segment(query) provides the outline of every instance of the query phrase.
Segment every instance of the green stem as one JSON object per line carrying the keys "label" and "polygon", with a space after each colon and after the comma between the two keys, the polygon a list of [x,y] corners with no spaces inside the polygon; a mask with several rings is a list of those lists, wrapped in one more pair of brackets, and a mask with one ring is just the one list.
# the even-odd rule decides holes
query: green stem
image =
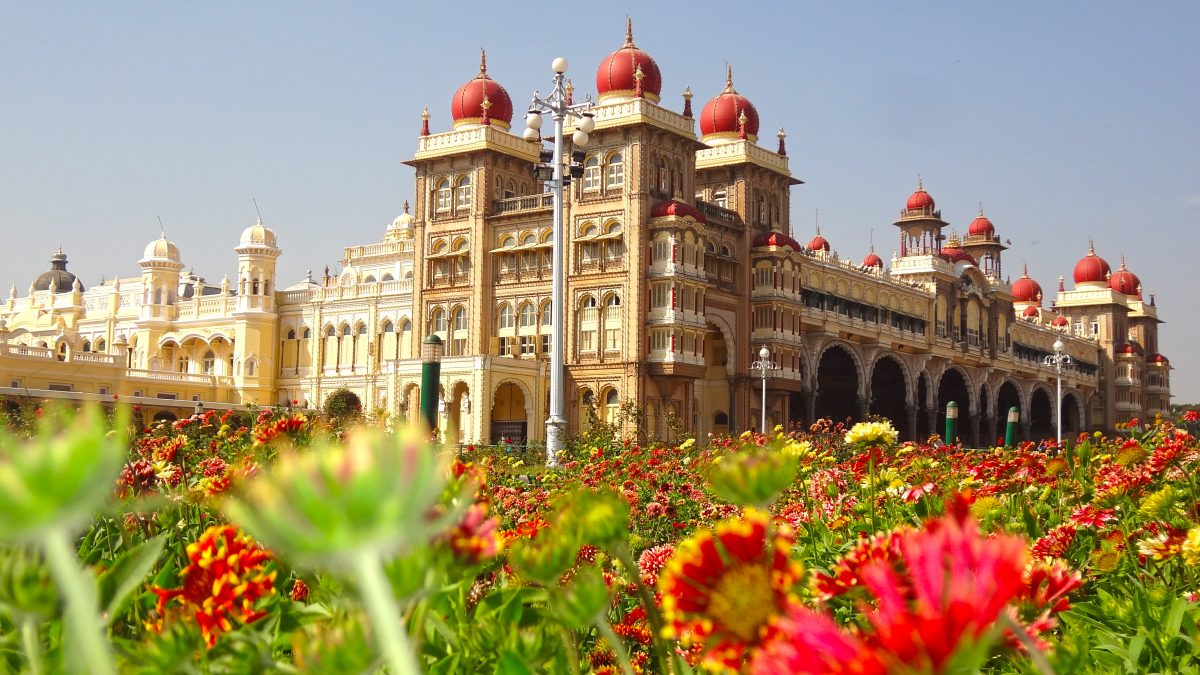
{"label": "green stem", "polygon": [[88,672],[98,675],[116,674],[107,638],[106,627],[100,618],[95,579],[81,570],[71,537],[66,530],[52,529],[43,533],[40,541],[53,577],[65,601],[66,656],[77,667],[85,667]]}
{"label": "green stem", "polygon": [[41,646],[37,623],[33,616],[27,614],[21,622],[21,632],[23,647],[28,661],[29,671],[32,675],[41,675],[43,668],[41,656]]}
{"label": "green stem", "polygon": [[1002,611],[1000,615],[1001,624],[1013,633],[1026,649],[1037,671],[1045,675],[1055,675],[1055,671],[1045,656],[1027,633],[1025,627],[1021,625],[1010,616],[1007,611]]}
{"label": "green stem", "polygon": [[637,576],[639,568],[633,559],[632,553],[623,542],[617,546],[615,552],[622,565],[630,575],[634,575],[638,595],[645,610],[647,622],[650,627],[652,635],[652,646],[657,661],[664,672],[671,672],[674,668],[669,656],[672,652],[663,642],[662,636],[664,625],[661,614],[651,591]]}
{"label": "green stem", "polygon": [[562,642],[571,674],[576,675],[580,675],[578,652],[574,643],[574,636],[564,628],[560,627],[559,631],[559,635]]}
{"label": "green stem", "polygon": [[418,675],[421,671],[411,647],[409,637],[400,619],[400,611],[379,560],[372,551],[361,551],[355,555],[353,561],[361,597],[372,625],[375,642],[382,653],[393,675]]}
{"label": "green stem", "polygon": [[876,490],[875,467],[873,448],[868,448],[868,462],[870,478],[869,488],[870,492],[870,508],[872,531],[872,535],[878,532],[876,517]]}
{"label": "green stem", "polygon": [[619,637],[615,633],[604,616],[599,616],[594,622],[594,624],[602,635],[607,641],[615,654],[621,667],[622,671],[625,675],[635,675],[623,644]]}

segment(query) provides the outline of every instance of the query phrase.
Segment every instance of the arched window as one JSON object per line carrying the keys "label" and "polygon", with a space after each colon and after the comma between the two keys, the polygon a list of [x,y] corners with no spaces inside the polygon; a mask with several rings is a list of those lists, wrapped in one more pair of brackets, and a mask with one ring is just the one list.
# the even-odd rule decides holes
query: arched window
{"label": "arched window", "polygon": [[606,169],[606,186],[609,188],[617,188],[623,186],[624,172],[623,159],[621,153],[615,153],[609,157]]}
{"label": "arched window", "polygon": [[497,323],[498,329],[502,331],[514,328],[514,316],[512,307],[508,304],[499,306]]}
{"label": "arched window", "polygon": [[328,339],[336,336],[336,330],[333,325],[328,325],[325,331],[325,335]]}
{"label": "arched window", "polygon": [[189,372],[189,367],[190,365],[188,357],[186,355],[180,357],[177,366],[178,372],[185,373]]}
{"label": "arched window", "polygon": [[102,338],[100,338],[95,341],[94,345],[94,349],[96,352],[103,353],[106,351],[106,341]]}
{"label": "arched window", "polygon": [[252,358],[245,361],[245,376],[254,376],[256,371],[256,360]]}
{"label": "arched window", "polygon": [[609,389],[605,395],[604,408],[604,419],[609,424],[616,424],[619,411],[619,397],[618,392],[614,389]]}
{"label": "arched window", "polygon": [[447,317],[445,311],[439,308],[433,311],[431,318],[432,332],[440,332],[444,333],[447,329]]}
{"label": "arched window", "polygon": [[584,166],[583,187],[584,191],[595,191],[600,189],[601,183],[600,162],[598,157],[594,155],[587,158]]}
{"label": "arched window", "polygon": [[348,324],[343,324],[341,330],[341,334],[344,338],[352,335],[351,328]]}
{"label": "arched window", "polygon": [[609,260],[614,260],[621,258],[624,254],[624,246],[622,236],[622,226],[618,223],[611,223],[605,235],[607,237],[606,246],[606,254]]}
{"label": "arched window", "polygon": [[204,353],[202,364],[202,373],[212,375],[215,370],[216,357],[214,351],[209,350]]}
{"label": "arched window", "polygon": [[436,183],[436,209],[440,212],[446,212],[451,209],[452,199],[452,194],[450,182],[448,178],[443,178]]}
{"label": "arched window", "polygon": [[472,186],[470,176],[463,176],[458,180],[457,189],[457,199],[456,204],[459,209],[465,209],[470,208],[472,201]]}
{"label": "arched window", "polygon": [[547,301],[542,304],[540,309],[541,319],[541,325],[545,327],[551,327],[553,324],[552,307],[551,302]]}
{"label": "arched window", "polygon": [[356,328],[356,333],[359,335],[367,335],[367,326],[363,323],[359,323]]}
{"label": "arched window", "polygon": [[376,278],[372,275],[368,275],[363,279],[363,283],[374,283],[376,282]]}
{"label": "arched window", "polygon": [[90,341],[84,340],[82,344],[81,351],[86,352],[90,352],[92,349],[92,345]]}
{"label": "arched window", "polygon": [[297,335],[295,330],[293,329],[289,329],[286,339],[289,340],[295,340],[297,339]]}
{"label": "arched window", "polygon": [[468,321],[467,323],[467,315],[464,308],[460,306],[453,310],[451,324],[452,332],[448,346],[450,355],[463,355],[466,350]]}
{"label": "arched window", "polygon": [[389,320],[385,320],[381,327],[381,333],[390,333],[394,331],[394,327],[393,323]]}
{"label": "arched window", "polygon": [[580,304],[580,309],[578,313],[578,343],[580,352],[593,352],[597,350],[598,312],[595,298],[589,295],[584,297]]}
{"label": "arched window", "polygon": [[604,327],[604,349],[608,351],[615,351],[620,349],[621,317],[620,296],[613,294],[606,297],[603,320]]}
{"label": "arched window", "polygon": [[303,327],[302,339],[311,339],[311,329],[307,327]]}
{"label": "arched window", "polygon": [[521,306],[519,324],[521,328],[532,328],[536,326],[536,311],[534,306],[531,302],[526,302]]}
{"label": "arched window", "polygon": [[411,323],[408,319],[403,319],[400,324],[400,332],[404,333],[405,332],[411,332]]}
{"label": "arched window", "polygon": [[715,205],[721,208],[728,208],[728,204],[727,193],[725,189],[720,187],[713,190],[712,197]]}
{"label": "arched window", "polygon": [[381,281],[384,282],[394,281],[394,276],[390,273],[386,273],[382,276]]}

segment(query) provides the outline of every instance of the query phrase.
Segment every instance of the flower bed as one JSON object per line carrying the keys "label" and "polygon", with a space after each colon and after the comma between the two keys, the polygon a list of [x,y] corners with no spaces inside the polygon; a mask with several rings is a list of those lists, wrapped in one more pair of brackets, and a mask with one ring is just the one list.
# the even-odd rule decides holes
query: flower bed
{"label": "flower bed", "polygon": [[1197,668],[1200,577],[1200,501],[1194,476],[1200,448],[1181,421],[1130,426],[1117,437],[1084,436],[1062,450],[1051,444],[971,451],[954,446],[901,444],[886,421],[846,428],[823,421],[808,431],[644,445],[603,435],[572,443],[553,468],[535,450],[475,446],[441,452],[410,432],[340,431],[305,413],[266,410],[247,416],[211,412],[145,429],[132,409],[107,411],[48,411],[9,421],[0,446],[0,659],[5,670],[43,672],[372,672],[728,672],[785,673],[1184,671]]}

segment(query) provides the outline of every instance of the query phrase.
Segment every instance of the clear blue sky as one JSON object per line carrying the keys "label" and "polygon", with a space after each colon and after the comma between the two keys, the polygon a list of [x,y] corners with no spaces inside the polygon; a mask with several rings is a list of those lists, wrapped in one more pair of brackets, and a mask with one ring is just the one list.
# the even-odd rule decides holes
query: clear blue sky
{"label": "clear blue sky", "polygon": [[812,3],[576,3],[532,5],[525,3],[6,3],[0,4],[0,289],[15,283],[21,295],[60,242],[86,285],[117,274],[133,275],[144,244],[158,235],[158,215],[190,266],[213,282],[236,269],[232,246],[255,217],[252,196],[280,237],[282,285],[337,262],[343,246],[376,241],[413,192],[412,172],[400,163],[414,152],[422,105],[429,105],[435,132],[449,128],[449,97],[477,68],[479,46],[488,48],[490,73],[509,90],[519,114],[533,89],[547,87],[551,58],[567,56],[579,96],[593,89],[596,63],[622,43],[625,14],[633,14],[637,43],[656,58],[664,76],[664,104],[680,109],[680,92],[690,83],[699,106],[722,89],[725,62],[733,63],[736,85],[759,109],[766,144],[784,125],[794,173],[807,182],[793,191],[793,230],[802,240],[811,233],[816,208],[826,237],[845,255],[862,256],[874,228],[877,249],[887,259],[895,247],[892,222],[920,174],[952,226],[962,232],[982,203],[1002,237],[1013,240],[1004,265],[1014,277],[1025,260],[1049,297],[1092,239],[1115,268],[1122,253],[1158,301],[1177,401],[1200,401],[1200,319],[1195,262],[1200,214],[1200,59],[1196,46],[1200,2]]}

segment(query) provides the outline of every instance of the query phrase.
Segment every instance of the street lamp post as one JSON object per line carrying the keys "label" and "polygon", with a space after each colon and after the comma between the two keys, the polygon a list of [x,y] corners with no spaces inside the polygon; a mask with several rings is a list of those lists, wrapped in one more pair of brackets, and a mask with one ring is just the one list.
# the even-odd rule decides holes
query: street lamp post
{"label": "street lamp post", "polygon": [[770,360],[770,353],[767,346],[763,345],[758,352],[759,360],[755,361],[750,364],[751,368],[760,372],[762,387],[762,394],[760,432],[765,435],[766,431],[766,411],[767,407],[766,398],[766,381],[768,372],[778,369],[778,365]]}
{"label": "street lamp post", "polygon": [[1065,354],[1065,345],[1061,338],[1057,338],[1053,345],[1054,353],[1043,358],[1044,365],[1051,366],[1055,368],[1057,382],[1056,417],[1057,444],[1061,447],[1062,443],[1062,375],[1065,367],[1073,364],[1070,356]]}
{"label": "street lamp post", "polygon": [[582,148],[589,140],[588,134],[594,129],[594,121],[591,115],[584,112],[593,105],[590,100],[580,104],[572,104],[565,89],[564,75],[567,69],[567,60],[559,57],[552,62],[551,67],[554,73],[552,92],[544,98],[535,90],[526,119],[527,128],[523,135],[524,139],[531,142],[539,142],[543,114],[550,114],[554,121],[553,151],[551,161],[552,174],[549,183],[553,192],[552,243],[552,290],[551,307],[553,332],[551,337],[549,414],[546,423],[546,448],[548,465],[556,465],[556,457],[562,446],[566,423],[563,410],[564,378],[563,368],[565,335],[564,318],[564,229],[563,222],[564,188],[569,179],[564,179],[563,148],[564,142],[563,135],[564,123],[569,116],[579,117],[572,137],[573,147]]}

